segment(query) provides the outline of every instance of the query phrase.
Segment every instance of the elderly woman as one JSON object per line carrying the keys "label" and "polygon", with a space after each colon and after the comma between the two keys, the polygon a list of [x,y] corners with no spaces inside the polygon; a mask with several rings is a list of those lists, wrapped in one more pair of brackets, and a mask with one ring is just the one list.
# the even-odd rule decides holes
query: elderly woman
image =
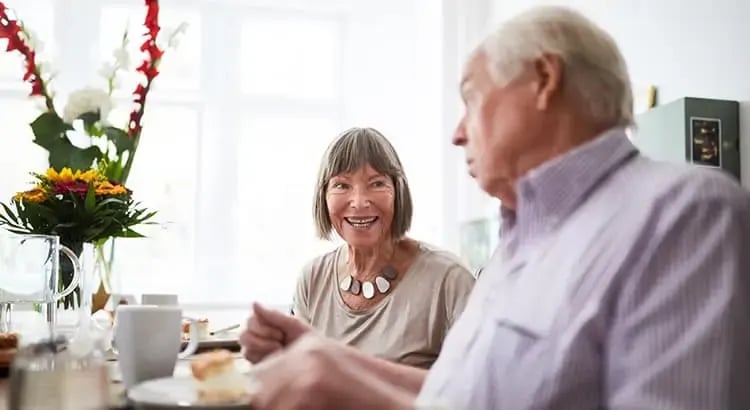
{"label": "elderly woman", "polygon": [[[298,281],[292,313],[301,321],[299,332],[314,329],[326,336],[356,347],[370,354],[395,362],[428,369],[436,359],[448,330],[461,313],[474,282],[474,278],[453,255],[406,236],[412,220],[412,202],[409,187],[400,161],[393,147],[382,134],[372,128],[353,128],[340,135],[329,147],[323,158],[318,178],[314,203],[314,215],[318,236],[329,240],[333,231],[346,243],[336,249],[318,257],[306,265]],[[255,361],[284,346],[284,339],[292,339],[264,322],[256,310],[241,339],[248,359]]]}

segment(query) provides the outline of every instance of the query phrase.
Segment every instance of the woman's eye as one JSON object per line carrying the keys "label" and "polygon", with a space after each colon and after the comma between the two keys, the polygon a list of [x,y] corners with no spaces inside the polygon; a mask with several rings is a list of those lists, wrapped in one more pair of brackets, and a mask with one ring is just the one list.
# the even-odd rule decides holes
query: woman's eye
{"label": "woman's eye", "polygon": [[372,186],[376,188],[382,188],[387,186],[388,185],[386,181],[382,180],[377,180],[372,182]]}
{"label": "woman's eye", "polygon": [[340,182],[335,182],[337,183],[333,183],[331,187],[335,189],[346,189],[348,185],[344,183]]}

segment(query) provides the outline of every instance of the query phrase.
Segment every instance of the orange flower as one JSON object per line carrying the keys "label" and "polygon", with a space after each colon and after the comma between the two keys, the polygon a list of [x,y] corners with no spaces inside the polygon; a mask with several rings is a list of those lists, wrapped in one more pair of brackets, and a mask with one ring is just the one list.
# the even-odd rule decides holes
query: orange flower
{"label": "orange flower", "polygon": [[27,201],[39,203],[44,201],[47,199],[47,195],[45,191],[41,187],[37,186],[37,187],[31,190],[17,193],[13,198],[16,201]]}
{"label": "orange flower", "polygon": [[114,185],[107,181],[103,181],[95,186],[95,195],[119,195],[126,194],[127,190],[121,185]]}

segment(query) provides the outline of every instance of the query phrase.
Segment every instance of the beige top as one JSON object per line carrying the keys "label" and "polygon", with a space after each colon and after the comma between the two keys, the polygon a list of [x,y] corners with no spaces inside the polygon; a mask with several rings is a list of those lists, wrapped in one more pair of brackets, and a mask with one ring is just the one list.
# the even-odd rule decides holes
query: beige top
{"label": "beige top", "polygon": [[462,312],[474,283],[474,276],[450,253],[432,248],[420,242],[420,249],[411,266],[394,289],[375,306],[365,311],[354,311],[345,304],[339,290],[340,267],[344,266],[348,251],[344,246],[318,257],[306,266],[298,282],[293,311],[295,315],[305,320],[326,336],[354,346],[367,353],[392,361],[428,369],[437,358],[448,330]]}

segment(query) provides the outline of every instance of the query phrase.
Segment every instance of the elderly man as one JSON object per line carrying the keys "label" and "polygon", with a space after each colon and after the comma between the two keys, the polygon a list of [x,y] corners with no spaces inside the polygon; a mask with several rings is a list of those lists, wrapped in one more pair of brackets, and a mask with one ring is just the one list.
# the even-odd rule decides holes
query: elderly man
{"label": "elderly man", "polygon": [[254,351],[282,349],[256,366],[261,387],[256,403],[259,408],[397,408],[504,409],[547,408],[729,409],[747,407],[750,402],[750,236],[750,195],[718,171],[655,162],[640,155],[623,130],[633,124],[632,97],[625,62],[610,36],[579,14],[562,8],[537,8],[512,19],[484,41],[468,61],[460,88],[466,109],[452,142],[465,148],[468,170],[481,187],[502,202],[502,242],[478,281],[463,314],[449,334],[438,359],[429,373],[388,363],[318,337],[293,318],[256,307],[249,326],[253,334],[246,348]]}

